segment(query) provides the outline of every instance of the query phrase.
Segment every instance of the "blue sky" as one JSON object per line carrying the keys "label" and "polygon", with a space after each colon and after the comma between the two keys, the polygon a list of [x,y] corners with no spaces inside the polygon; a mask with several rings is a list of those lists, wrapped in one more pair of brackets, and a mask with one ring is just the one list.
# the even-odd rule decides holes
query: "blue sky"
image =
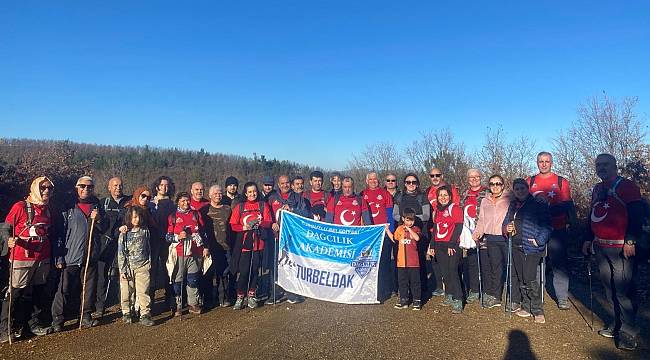
{"label": "blue sky", "polygon": [[0,137],[52,138],[103,144],[144,145],[184,148],[247,155],[258,154],[331,168],[345,168],[351,153],[360,151],[369,143],[389,140],[403,146],[418,138],[418,131],[449,127],[471,149],[481,144],[486,127],[502,125],[510,135],[529,134],[541,148],[550,146],[550,139],[574,120],[578,104],[605,91],[612,97],[639,96],[637,112],[646,122],[650,115],[650,3],[645,1],[484,2],[461,2],[303,1],[61,1],[3,1],[0,9]]}

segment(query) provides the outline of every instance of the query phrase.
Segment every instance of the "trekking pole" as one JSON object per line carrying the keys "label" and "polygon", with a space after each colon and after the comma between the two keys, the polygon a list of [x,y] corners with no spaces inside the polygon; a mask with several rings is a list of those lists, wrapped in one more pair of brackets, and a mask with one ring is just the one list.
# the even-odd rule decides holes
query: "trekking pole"
{"label": "trekking pole", "polygon": [[541,299],[542,307],[544,304],[544,300],[545,294],[544,296],[545,290],[545,265],[547,253],[547,248],[545,245],[542,260],[540,266],[540,280],[541,284],[540,288],[541,294]]}
{"label": "trekking pole", "polygon": [[[9,344],[11,345],[13,336],[12,331],[12,292],[13,294],[12,287],[13,273],[13,269],[15,258],[15,244],[11,251],[11,257],[9,273],[8,299],[9,305],[8,303],[9,309],[8,307],[7,335],[9,340]],[[12,237],[16,242],[16,219],[14,215],[13,222],[12,233]]]}
{"label": "trekking pole", "polygon": [[[179,316],[179,321],[182,321],[183,311],[183,293],[185,289],[185,285],[184,285],[186,273],[186,265],[185,254],[187,250],[186,245],[187,247],[187,231],[186,236],[182,241],[182,255],[178,262],[179,266],[179,270],[181,273],[181,282],[179,295],[177,297],[177,309],[180,309]],[[182,265],[181,263],[182,260]]]}
{"label": "trekking pole", "polygon": [[[81,309],[79,321],[79,329],[82,329],[82,323],[83,315],[85,308],[84,304],[85,302],[85,294],[87,278],[87,273],[91,255],[92,251],[92,236],[94,228],[95,222],[95,218],[91,218],[91,223],[87,247],[87,254],[86,259],[83,276],[82,290]],[[91,321],[92,324],[92,318]]]}
{"label": "trekking pole", "polygon": [[250,252],[249,272],[248,276],[247,287],[246,291],[247,295],[247,300],[250,301],[249,296],[250,296],[251,280],[253,263],[254,249],[254,241],[253,244],[252,248]]}
{"label": "trekking pole", "polygon": [[509,309],[512,310],[512,234],[509,234],[508,239],[508,243],[507,266],[507,278],[506,280],[508,285],[507,290],[507,295],[506,306],[504,310],[508,312],[511,319],[512,315],[512,312],[507,310]]}
{"label": "trekking pole", "polygon": [[593,299],[592,278],[591,260],[591,256],[587,256],[587,271],[589,282],[590,307],[591,317],[591,331],[594,331],[594,320]]}
{"label": "trekking pole", "polygon": [[273,305],[275,306],[276,304],[276,283],[275,285],[276,279],[278,266],[277,261],[278,258],[277,255],[279,247],[279,237],[274,237],[274,246],[273,253],[272,282]]}
{"label": "trekking pole", "polygon": [[478,273],[479,293],[479,299],[481,307],[483,306],[483,301],[482,280],[481,268],[480,251],[480,246],[478,243],[476,248],[477,254]]}

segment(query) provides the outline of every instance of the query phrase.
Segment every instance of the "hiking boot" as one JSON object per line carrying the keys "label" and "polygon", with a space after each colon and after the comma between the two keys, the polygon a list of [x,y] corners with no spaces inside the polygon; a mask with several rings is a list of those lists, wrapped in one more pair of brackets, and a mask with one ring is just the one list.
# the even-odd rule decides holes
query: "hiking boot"
{"label": "hiking boot", "polygon": [[128,313],[124,314],[123,313],[122,319],[123,323],[130,324],[134,321],[133,320],[130,314]]}
{"label": "hiking boot", "polygon": [[461,314],[463,310],[463,304],[462,300],[452,300],[452,305],[451,303],[452,310],[452,314]]}
{"label": "hiking boot", "polygon": [[445,298],[442,303],[442,305],[447,306],[452,306],[452,305],[454,301],[453,296],[451,294],[447,294]]}
{"label": "hiking boot", "polygon": [[520,309],[515,312],[515,316],[516,315],[523,318],[531,317],[532,315],[532,314],[525,310],[520,308]]}
{"label": "hiking boot", "polygon": [[395,306],[394,304],[394,308],[399,309],[407,309],[408,307],[408,300],[406,299],[400,299],[400,300]]}
{"label": "hiking boot", "polygon": [[543,324],[545,323],[545,318],[544,314],[540,314],[538,315],[534,315],[534,323]]}
{"label": "hiking boot", "polygon": [[177,306],[174,312],[173,316],[175,317],[179,317],[183,315],[183,313],[182,306],[178,305],[180,306]]}
{"label": "hiking boot", "polygon": [[288,303],[292,304],[296,304],[304,302],[304,298],[301,296],[297,295],[293,294],[295,295],[289,295],[287,301]]}
{"label": "hiking boot", "polygon": [[99,323],[99,321],[91,318],[91,317],[87,316],[89,317],[83,317],[81,321],[81,328],[89,328],[97,326]]}
{"label": "hiking boot", "polygon": [[613,327],[608,327],[598,331],[598,334],[601,336],[608,338],[614,338],[615,336],[615,332]]}
{"label": "hiking boot", "polygon": [[499,300],[492,296],[488,295],[487,294],[484,298],[483,304],[483,308],[487,309],[501,306],[501,302]]}
{"label": "hiking boot", "polygon": [[233,304],[230,300],[226,300],[224,301],[219,305],[222,307],[229,307],[233,306]]}
{"label": "hiking boot", "polygon": [[[5,331],[1,331],[0,334],[0,343],[5,343],[9,342],[9,337]],[[14,341],[15,339],[15,338],[12,333],[12,337],[11,340]]]}
{"label": "hiking boot", "polygon": [[202,312],[202,308],[200,306],[196,305],[189,305],[189,313],[196,314],[201,314]]}
{"label": "hiking boot", "polygon": [[257,300],[254,296],[250,296],[249,294],[247,304],[248,308],[254,309],[258,306],[257,301]]}
{"label": "hiking boot", "polygon": [[234,310],[240,310],[244,308],[244,297],[242,296],[238,296],[235,303],[233,307]]}
{"label": "hiking boot", "polygon": [[139,323],[144,326],[150,327],[154,325],[155,324],[150,315],[146,314],[147,315],[142,315],[139,320]]}
{"label": "hiking boot", "polygon": [[515,303],[513,302],[512,304],[508,303],[506,304],[505,311],[508,312],[514,313],[521,309],[521,307],[519,303]]}
{"label": "hiking boot", "polygon": [[466,302],[468,303],[472,303],[480,299],[480,294],[477,292],[470,292],[468,296],[467,297]]}
{"label": "hiking boot", "polygon": [[421,301],[419,300],[414,300],[412,310],[417,311],[421,310]]}
{"label": "hiking boot", "polygon": [[439,289],[435,289],[432,293],[432,296],[438,297],[445,296],[445,291],[443,289],[437,288]]}
{"label": "hiking boot", "polygon": [[557,304],[559,309],[562,310],[570,310],[570,304],[568,300],[566,299],[561,299],[563,300],[558,300],[558,302]]}
{"label": "hiking boot", "polygon": [[38,325],[36,325],[30,328],[31,333],[37,336],[42,336],[47,335],[52,333],[52,328],[50,327],[45,327]]}
{"label": "hiking boot", "polygon": [[616,347],[619,349],[632,351],[636,349],[638,345],[637,341],[636,341],[635,337],[623,332],[620,332],[616,343]]}
{"label": "hiking boot", "polygon": [[271,297],[270,297],[263,303],[266,305],[272,305],[279,304],[281,302],[281,298],[278,298],[274,299]]}

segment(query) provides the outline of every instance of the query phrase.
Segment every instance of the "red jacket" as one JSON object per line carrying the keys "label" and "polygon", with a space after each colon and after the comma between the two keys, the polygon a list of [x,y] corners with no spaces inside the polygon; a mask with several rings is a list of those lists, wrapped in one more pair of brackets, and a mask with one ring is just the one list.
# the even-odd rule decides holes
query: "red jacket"
{"label": "red jacket", "polygon": [[[194,241],[192,239],[192,234],[201,234],[204,226],[201,216],[197,210],[190,210],[185,213],[178,211],[178,210],[169,215],[168,220],[168,227],[167,232],[170,234],[179,235],[182,230],[189,230],[188,233],[189,238],[186,240],[190,243],[192,255],[197,256],[202,256],[204,247],[199,245]],[[177,255],[182,257],[184,253],[183,245],[184,241],[181,241],[176,245]]]}
{"label": "red jacket", "polygon": [[[262,212],[260,212],[260,201],[248,201],[235,205],[232,209],[232,214],[230,220],[232,230],[239,233],[243,233],[240,241],[246,240],[246,234],[252,230],[244,230],[243,226],[255,220],[259,220],[259,228],[264,229],[270,228],[272,224],[272,217],[270,208],[268,203],[261,201],[262,205]],[[253,241],[252,250],[257,251],[264,249],[264,238],[254,231],[252,233],[254,237]],[[241,251],[251,251],[247,246],[243,246]]]}
{"label": "red jacket", "polygon": [[26,201],[19,201],[13,205],[5,220],[7,224],[15,225],[14,233],[18,239],[15,246],[9,256],[9,258],[18,261],[40,261],[49,260],[51,255],[51,243],[49,237],[49,231],[51,223],[51,218],[49,209],[47,205],[40,205],[30,204],[33,210],[33,217],[30,228],[27,226],[28,216]]}

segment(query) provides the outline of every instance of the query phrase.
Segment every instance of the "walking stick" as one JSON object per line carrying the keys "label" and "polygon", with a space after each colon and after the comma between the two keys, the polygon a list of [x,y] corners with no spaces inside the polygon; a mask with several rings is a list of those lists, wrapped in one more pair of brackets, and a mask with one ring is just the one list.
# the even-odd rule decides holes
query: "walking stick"
{"label": "walking stick", "polygon": [[[187,250],[186,245],[187,247],[187,241],[188,235],[186,230],[186,237],[182,241],[182,255],[180,260],[179,258],[179,271],[181,271],[181,281],[180,292],[177,298],[177,309],[180,309],[179,316],[179,321],[182,321],[183,311],[183,293],[185,289],[185,285],[184,285],[186,273],[186,264],[185,253]],[[180,264],[182,259],[182,265]]]}
{"label": "walking stick", "polygon": [[[9,282],[8,291],[9,299],[8,318],[7,325],[8,323],[7,334],[10,346],[12,343],[12,336],[13,338],[12,329],[12,296],[13,290],[12,292],[13,283],[12,285],[13,275],[13,268],[15,257],[15,244],[11,251],[11,256],[9,274]],[[13,222],[12,233],[12,237],[16,242],[16,219],[14,215]]]}
{"label": "walking stick", "polygon": [[545,294],[544,296],[545,290],[545,265],[547,253],[547,248],[545,245],[544,250],[544,251],[540,265],[540,280],[541,284],[540,288],[541,294],[541,299],[542,307],[544,304],[544,300]]}
{"label": "walking stick", "polygon": [[[85,305],[85,294],[87,278],[87,273],[90,261],[90,257],[92,252],[92,236],[94,228],[95,222],[95,218],[91,218],[91,224],[89,234],[87,249],[87,253],[84,270],[83,276],[82,291],[81,308],[79,322],[79,329],[82,329],[82,321],[85,308],[84,303]],[[91,321],[92,324],[92,318]]]}
{"label": "walking stick", "polygon": [[278,259],[277,255],[279,247],[279,238],[274,236],[273,262],[272,285],[273,306],[277,305],[276,304],[276,285],[277,267],[278,267],[277,260]]}

